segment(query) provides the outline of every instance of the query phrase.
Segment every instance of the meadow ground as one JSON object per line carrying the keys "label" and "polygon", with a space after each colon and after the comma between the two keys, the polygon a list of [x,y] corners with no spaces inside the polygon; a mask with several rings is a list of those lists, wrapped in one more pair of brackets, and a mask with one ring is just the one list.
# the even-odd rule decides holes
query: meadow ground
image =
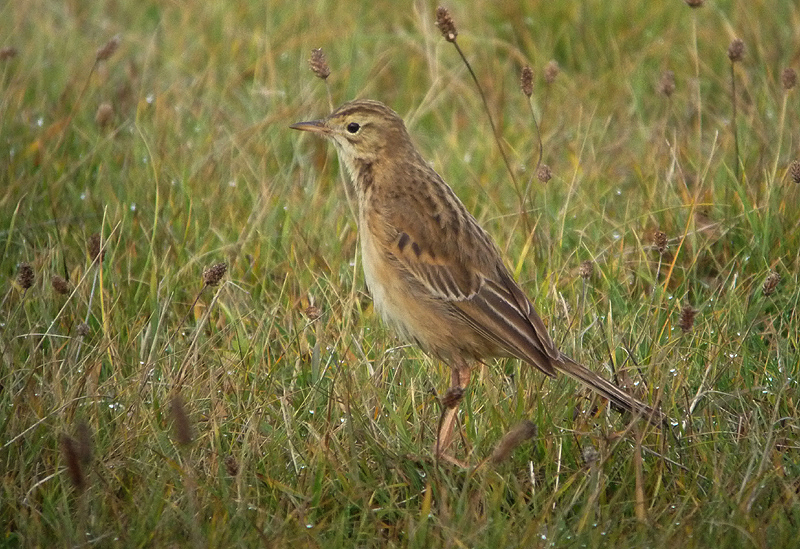
{"label": "meadow ground", "polygon": [[[0,6],[0,516],[3,546],[548,547],[795,547],[800,541],[799,341],[800,159],[800,92],[784,69],[800,70],[800,9],[795,2],[709,1],[695,10],[683,2],[451,2],[459,44],[476,75],[503,144],[496,144],[480,93],[458,53],[434,26],[435,3],[375,1],[362,3],[71,1],[28,0]],[[419,148],[496,240],[509,265],[566,352],[661,408],[673,419],[673,432],[661,432],[619,414],[567,379],[549,380],[512,360],[479,366],[463,404],[457,457],[472,465],[463,469],[432,460],[440,393],[449,385],[448,368],[396,340],[373,313],[361,272],[355,227],[332,146],[287,128],[355,97],[379,99],[402,114]],[[484,463],[506,431],[527,418],[539,432],[496,463]],[[325,82],[309,71],[308,58],[317,47],[324,49],[332,72]],[[534,69],[530,100],[520,91],[519,74],[526,63]],[[744,42],[742,57],[728,47],[736,37]]]}

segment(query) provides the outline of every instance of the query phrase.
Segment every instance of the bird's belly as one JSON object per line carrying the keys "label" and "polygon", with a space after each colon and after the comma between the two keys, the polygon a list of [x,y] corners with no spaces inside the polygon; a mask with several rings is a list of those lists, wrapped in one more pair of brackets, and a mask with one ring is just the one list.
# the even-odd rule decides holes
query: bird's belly
{"label": "bird's belly", "polygon": [[362,262],[366,282],[373,299],[374,307],[384,321],[401,339],[418,344],[424,350],[440,357],[446,357],[455,354],[476,354],[469,348],[469,342],[476,337],[460,319],[455,317],[447,303],[429,295],[396,264],[395,260],[381,251],[366,230],[361,232]]}
{"label": "bird's belly", "polygon": [[401,338],[421,341],[419,335],[426,339],[429,334],[417,334],[419,330],[415,328],[424,314],[415,300],[414,292],[408,283],[396,271],[396,266],[390,264],[391,259],[383,255],[367,231],[363,231],[361,236],[362,254],[362,262],[366,283],[372,297],[375,309],[380,315],[385,323],[395,330]]}

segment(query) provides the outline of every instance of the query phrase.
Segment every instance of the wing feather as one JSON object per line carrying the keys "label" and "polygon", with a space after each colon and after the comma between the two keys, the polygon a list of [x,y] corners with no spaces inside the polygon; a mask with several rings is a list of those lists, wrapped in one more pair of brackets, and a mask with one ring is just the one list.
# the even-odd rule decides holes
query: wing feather
{"label": "wing feather", "polygon": [[556,372],[551,362],[560,360],[560,355],[548,333],[544,324],[525,295],[512,278],[500,260],[499,253],[494,247],[479,252],[493,260],[488,269],[480,262],[471,262],[461,254],[448,253],[448,247],[442,246],[433,250],[423,244],[408,231],[398,231],[389,250],[409,277],[422,286],[427,294],[446,305],[456,316],[468,325],[503,355],[516,357],[534,365],[547,375],[554,376]]}

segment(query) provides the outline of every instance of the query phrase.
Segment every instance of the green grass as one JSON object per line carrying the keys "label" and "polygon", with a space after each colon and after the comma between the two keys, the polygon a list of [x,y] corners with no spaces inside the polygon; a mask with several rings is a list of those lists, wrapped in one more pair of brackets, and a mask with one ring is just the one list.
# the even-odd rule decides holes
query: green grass
{"label": "green grass", "polygon": [[[546,185],[533,180],[524,211],[493,138],[479,94],[455,51],[433,26],[434,3],[366,2],[357,10],[322,1],[303,6],[276,3],[50,2],[32,0],[0,6],[0,47],[14,46],[18,55],[0,62],[0,516],[3,546],[546,547],[795,547],[800,540],[800,426],[798,422],[800,189],[787,174],[791,161],[800,159],[800,90],[783,91],[780,71],[797,63],[800,11],[792,2],[716,1],[694,11],[681,2],[454,2],[449,6],[460,32],[458,40],[483,86],[520,186],[535,173],[538,142],[517,75],[525,62],[536,71],[532,103],[542,128],[544,159],[555,175]],[[511,360],[478,367],[462,407],[459,458],[475,466],[491,453],[504,432],[523,419],[535,421],[540,434],[498,465],[461,469],[432,460],[440,394],[450,381],[448,369],[393,338],[373,312],[360,269],[356,231],[331,146],[287,129],[289,124],[329,112],[327,87],[307,69],[313,47],[323,47],[333,70],[328,82],[335,104],[358,96],[379,99],[401,113],[420,149],[490,232],[565,351],[606,376],[616,376],[675,418],[675,437],[629,422],[565,378],[551,381]],[[741,180],[736,181],[728,43],[737,35],[746,43],[745,58],[735,66]],[[179,445],[170,402],[181,393],[194,440]],[[222,285],[203,288],[203,269],[221,261],[230,265]],[[106,243],[104,260],[93,264],[86,242],[98,232]],[[657,91],[661,73],[674,70],[677,88],[669,100]],[[96,51],[118,33],[120,50],[94,67]],[[679,329],[681,307],[688,304],[699,310],[692,330]],[[34,267],[35,283],[25,291],[16,278],[23,261]],[[557,59],[562,71],[550,86],[541,74],[549,59]],[[101,102],[113,105],[114,118],[104,127],[94,119]],[[652,245],[655,230],[665,231],[670,245],[662,256]],[[765,296],[761,286],[772,270],[782,277],[774,293]],[[593,260],[595,275],[585,282],[577,273],[583,260]],[[70,280],[65,296],[50,287],[55,275]]]}

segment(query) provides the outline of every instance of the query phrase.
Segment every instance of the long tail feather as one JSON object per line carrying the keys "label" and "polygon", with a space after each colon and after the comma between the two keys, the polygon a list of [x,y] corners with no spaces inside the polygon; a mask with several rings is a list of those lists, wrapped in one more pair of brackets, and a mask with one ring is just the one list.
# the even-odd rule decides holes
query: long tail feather
{"label": "long tail feather", "polygon": [[562,362],[553,364],[557,369],[565,374],[582,383],[616,405],[634,414],[642,416],[655,426],[661,426],[667,424],[669,418],[659,410],[633,397],[620,388],[565,355],[562,355]]}

